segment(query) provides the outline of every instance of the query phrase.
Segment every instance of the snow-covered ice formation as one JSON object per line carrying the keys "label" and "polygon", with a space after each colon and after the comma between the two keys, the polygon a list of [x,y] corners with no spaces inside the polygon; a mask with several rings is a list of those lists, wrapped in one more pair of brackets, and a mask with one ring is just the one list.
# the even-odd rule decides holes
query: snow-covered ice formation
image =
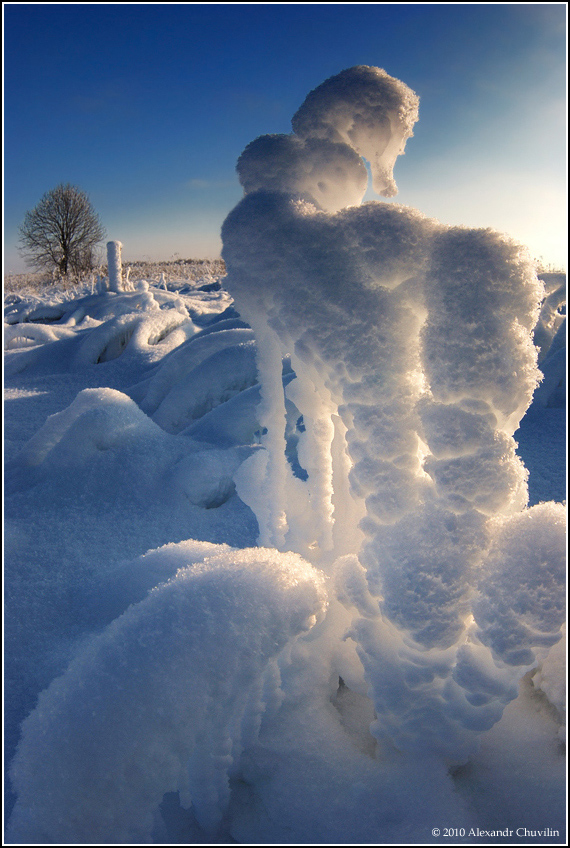
{"label": "snow-covered ice formation", "polygon": [[[340,559],[346,579],[343,596],[365,615],[350,628],[378,714],[374,734],[403,748],[434,750],[461,761],[471,749],[473,732],[490,728],[517,692],[516,683],[560,636],[564,574],[564,509],[551,503],[527,512],[526,470],[516,455],[514,436],[540,378],[532,336],[544,290],[524,249],[494,231],[444,226],[409,208],[375,202],[355,207],[354,200],[362,191],[358,169],[338,168],[338,160],[350,161],[350,151],[370,159],[376,191],[394,195],[392,168],[417,116],[417,97],[404,85],[377,69],[358,66],[329,79],[310,94],[295,116],[292,137],[259,139],[247,148],[237,168],[247,194],[222,227],[228,288],[257,338],[266,454],[256,453],[241,467],[237,492],[257,512],[261,543],[298,551],[332,574]],[[296,378],[287,389],[307,428],[299,440],[299,458],[309,474],[307,484],[296,479],[285,457],[285,399],[281,386],[280,362],[289,356]],[[314,162],[326,160],[331,142],[338,145],[328,173],[335,203],[325,203],[327,180],[313,180]],[[526,614],[533,623],[526,630],[522,623]],[[507,575],[515,559],[516,577]]]}
{"label": "snow-covered ice formation", "polygon": [[[12,843],[198,843],[227,840],[248,843],[427,842],[433,827],[497,826],[495,795],[509,823],[533,825],[528,799],[539,796],[530,776],[520,780],[513,799],[505,796],[495,750],[520,774],[522,756],[538,758],[544,810],[558,811],[559,753],[550,741],[528,730],[517,695],[547,700],[552,739],[562,738],[565,507],[552,501],[528,508],[527,474],[513,437],[535,393],[541,411],[560,402],[564,331],[562,278],[539,279],[523,248],[493,231],[444,226],[413,209],[386,202],[364,203],[369,162],[375,191],[387,198],[396,194],[393,169],[418,117],[418,98],[406,85],[377,68],[358,66],[339,73],[310,93],[292,120],[292,134],[261,136],[245,148],[236,166],[245,195],[223,224],[227,295],[217,284],[178,293],[140,281],[60,303],[15,302],[6,313],[6,374],[18,404],[62,393],[62,402],[22,435],[13,428],[14,458],[7,465],[7,558],[13,561],[8,591],[9,678],[16,678],[12,726],[24,721],[10,772],[16,799],[7,834]],[[34,516],[38,540],[30,538],[21,515]],[[498,731],[505,713],[514,738]]]}

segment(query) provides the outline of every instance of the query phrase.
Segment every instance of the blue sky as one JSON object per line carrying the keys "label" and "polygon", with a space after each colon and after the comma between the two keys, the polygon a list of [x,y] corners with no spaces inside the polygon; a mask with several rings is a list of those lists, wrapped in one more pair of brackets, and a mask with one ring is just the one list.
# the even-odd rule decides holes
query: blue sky
{"label": "blue sky", "polygon": [[414,207],[446,223],[498,228],[528,245],[533,255],[557,266],[566,266],[566,4],[341,3],[4,4],[4,175],[5,271],[25,270],[16,248],[18,226],[44,193],[64,181],[86,190],[110,237],[124,242],[124,259],[219,256],[221,223],[243,194],[235,173],[235,161],[247,143],[262,134],[291,132],[290,119],[310,90],[342,69],[361,63],[381,67],[413,88],[420,95],[420,119],[394,172],[400,192],[394,201]]}

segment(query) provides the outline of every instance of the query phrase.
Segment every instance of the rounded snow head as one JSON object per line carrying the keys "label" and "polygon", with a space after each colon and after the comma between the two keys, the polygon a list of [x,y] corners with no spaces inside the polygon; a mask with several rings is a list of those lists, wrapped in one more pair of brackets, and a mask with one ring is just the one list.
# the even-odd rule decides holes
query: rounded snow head
{"label": "rounded snow head", "polygon": [[366,66],[354,66],[328,79],[310,93],[292,119],[293,130],[302,139],[323,139],[347,144],[370,162],[374,190],[382,196],[391,197],[398,192],[393,176],[393,169],[397,156],[404,152],[406,140],[413,135],[412,128],[418,117],[419,98],[408,86],[387,74],[383,69]]}
{"label": "rounded snow head", "polygon": [[298,195],[314,203],[323,211],[334,213],[348,206],[355,206],[361,203],[367,188],[368,175],[361,157],[348,145],[323,139],[309,139],[305,141],[293,135],[263,135],[248,145],[239,158],[237,165],[238,176],[246,194],[259,190],[283,192]]}

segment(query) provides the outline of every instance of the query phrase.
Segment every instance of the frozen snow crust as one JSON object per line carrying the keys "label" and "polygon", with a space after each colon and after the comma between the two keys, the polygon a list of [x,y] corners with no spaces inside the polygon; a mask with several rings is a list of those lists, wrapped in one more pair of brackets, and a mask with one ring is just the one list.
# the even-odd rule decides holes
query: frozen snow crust
{"label": "frozen snow crust", "polygon": [[245,196],[224,222],[225,291],[213,278],[186,285],[130,281],[121,274],[119,242],[113,242],[113,280],[71,299],[48,302],[13,299],[6,312],[6,742],[14,802],[6,837],[15,844],[432,843],[432,828],[462,828],[461,842],[501,842],[469,831],[557,828],[553,841],[565,844],[563,759],[565,508],[552,500],[528,507],[528,475],[513,437],[531,403],[536,426],[562,402],[565,282],[560,275],[537,276],[523,248],[491,230],[446,227],[403,205],[362,202],[370,163],[376,192],[394,196],[393,166],[417,120],[418,97],[381,69],[356,66],[330,78],[309,95],[293,118],[293,134],[263,136],[249,144],[237,163]]}

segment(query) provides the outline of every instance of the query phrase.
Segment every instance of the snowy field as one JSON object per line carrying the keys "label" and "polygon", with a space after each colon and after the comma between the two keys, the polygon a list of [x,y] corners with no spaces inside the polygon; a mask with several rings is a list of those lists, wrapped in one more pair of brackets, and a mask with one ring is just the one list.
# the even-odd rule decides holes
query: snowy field
{"label": "snowy field", "polygon": [[[14,278],[5,296],[5,760],[8,771],[6,842],[22,844],[565,844],[565,276],[540,273],[517,246],[492,231],[445,227],[408,208],[385,202],[360,204],[368,176],[360,156],[371,162],[375,190],[388,197],[396,193],[390,169],[411,130],[417,105],[407,87],[375,69],[358,68],[330,80],[310,95],[296,115],[291,136],[265,136],[248,146],[237,165],[245,196],[223,225],[225,276],[217,269],[139,268],[121,276],[118,292],[102,277],[69,289],[20,290]],[[382,139],[387,123],[367,120],[366,107],[389,118],[401,135]],[[342,133],[348,102],[356,117],[350,145]]]}

